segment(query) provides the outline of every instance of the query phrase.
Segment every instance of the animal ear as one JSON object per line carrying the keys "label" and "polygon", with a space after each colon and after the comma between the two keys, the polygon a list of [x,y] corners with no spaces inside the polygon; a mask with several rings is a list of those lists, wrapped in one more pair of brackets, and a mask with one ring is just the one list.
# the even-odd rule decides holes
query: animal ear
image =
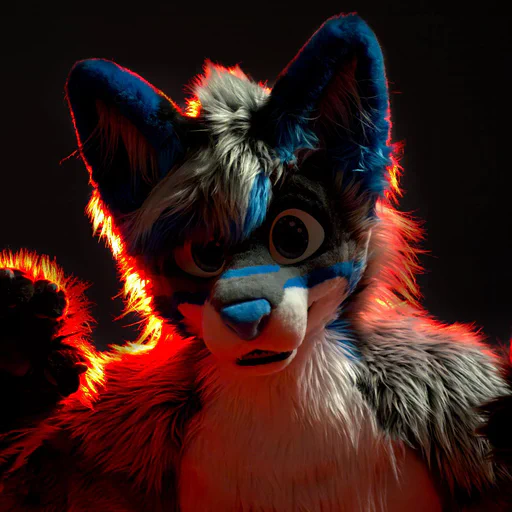
{"label": "animal ear", "polygon": [[92,182],[98,188],[103,200],[114,214],[127,214],[139,208],[155,184],[164,177],[184,151],[180,133],[181,113],[166,96],[138,75],[108,60],[91,59],[77,62],[70,73],[66,85],[66,94],[75,128],[81,155],[90,172]]}
{"label": "animal ear", "polygon": [[389,163],[391,150],[388,144],[390,126],[388,93],[382,52],[374,33],[362,19],[353,14],[329,19],[310,39],[277,79],[265,107],[258,113],[265,126],[265,132],[270,134],[270,142],[284,161],[293,161],[299,149],[323,148],[337,171],[343,171],[344,178],[362,180],[364,188],[380,194],[384,192],[386,185],[386,167]]}

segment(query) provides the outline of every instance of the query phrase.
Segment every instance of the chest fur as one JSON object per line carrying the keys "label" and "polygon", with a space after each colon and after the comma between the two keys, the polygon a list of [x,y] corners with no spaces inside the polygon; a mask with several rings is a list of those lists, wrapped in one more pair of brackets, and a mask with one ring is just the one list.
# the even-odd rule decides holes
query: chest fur
{"label": "chest fur", "polygon": [[395,472],[400,464],[395,445],[386,440],[377,427],[372,413],[362,399],[354,384],[357,368],[334,346],[326,345],[325,341],[312,344],[308,353],[285,374],[243,383],[233,381],[225,382],[220,374],[209,379],[209,387],[205,391],[205,405],[200,414],[193,419],[185,442],[181,465],[179,491],[182,512],[201,510],[316,511],[368,511],[385,509],[382,500],[386,490],[396,483]]}

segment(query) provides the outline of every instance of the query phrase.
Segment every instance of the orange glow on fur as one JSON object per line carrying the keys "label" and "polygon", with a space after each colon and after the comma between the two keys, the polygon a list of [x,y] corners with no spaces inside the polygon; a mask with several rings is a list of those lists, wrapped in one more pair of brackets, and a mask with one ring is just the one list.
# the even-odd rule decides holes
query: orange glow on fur
{"label": "orange glow on fur", "polygon": [[[418,300],[421,296],[416,280],[416,274],[423,272],[418,257],[423,251],[417,247],[423,236],[423,232],[420,226],[411,216],[399,211],[390,204],[389,200],[382,199],[377,202],[376,211],[383,227],[382,233],[378,235],[382,251],[385,255],[380,262],[379,279],[380,285],[375,288],[380,292],[375,295],[386,305],[404,302],[419,308]],[[397,295],[403,298],[397,300]]]}
{"label": "orange glow on fur", "polygon": [[92,170],[83,152],[83,141],[81,141],[72,109],[70,109],[73,124],[79,147],[79,151],[89,173],[89,180],[94,190],[87,206],[86,211],[92,223],[94,233],[98,235],[100,239],[104,240],[111,251],[116,262],[124,285],[124,296],[126,303],[126,313],[135,312],[142,317],[143,327],[138,339],[123,346],[114,346],[115,351],[122,353],[128,353],[144,352],[152,349],[161,336],[163,321],[154,314],[151,304],[152,297],[147,293],[147,288],[150,284],[149,280],[142,275],[134,259],[126,254],[124,242],[114,224],[113,218],[108,209],[101,199],[95,182],[92,177]]}
{"label": "orange glow on fur", "polygon": [[57,285],[66,295],[68,302],[68,307],[66,313],[66,321],[59,331],[57,336],[66,336],[65,344],[77,347],[86,358],[88,369],[86,373],[81,376],[81,385],[77,394],[80,401],[88,405],[95,394],[104,381],[103,365],[110,357],[96,351],[87,338],[91,330],[92,321],[88,312],[88,304],[83,294],[87,285],[71,277],[65,277],[63,269],[47,256],[41,256],[26,250],[21,250],[15,254],[9,251],[0,252],[0,268],[17,269],[23,272],[34,281],[39,280],[47,280]]}
{"label": "orange glow on fur", "polygon": [[87,208],[87,213],[92,223],[94,232],[110,248],[118,266],[124,286],[123,293],[126,303],[126,313],[135,312],[143,318],[144,326],[139,337],[136,341],[120,347],[114,347],[120,352],[135,352],[146,351],[154,347],[156,343],[161,337],[163,322],[154,312],[152,308],[152,296],[146,291],[150,284],[150,280],[142,275],[134,259],[126,254],[124,242],[114,226],[113,219],[101,199],[98,191],[94,190]]}
{"label": "orange glow on fur", "polygon": [[185,110],[185,114],[186,116],[194,118],[199,116],[200,115],[201,107],[201,103],[198,98],[193,97],[195,98],[189,98],[186,100],[187,106]]}
{"label": "orange glow on fur", "polygon": [[173,342],[166,345],[165,354],[172,352],[180,346],[180,339],[168,327],[163,335],[163,321],[154,313],[151,303],[152,299],[147,290],[151,281],[143,277],[134,260],[125,253],[124,242],[114,226],[112,217],[99,197],[99,193],[95,188],[87,208],[87,212],[92,222],[95,233],[104,240],[112,252],[121,274],[121,278],[124,283],[124,295],[127,313],[134,312],[141,316],[143,325],[137,340],[121,346],[111,345],[108,353],[98,352],[88,339],[93,321],[88,314],[88,304],[83,294],[87,285],[71,277],[65,277],[64,271],[52,260],[47,256],[40,256],[25,250],[14,253],[8,251],[0,252],[0,268],[17,269],[24,272],[34,281],[42,279],[55,283],[66,295],[69,304],[64,324],[58,335],[66,336],[66,344],[77,347],[85,357],[88,369],[81,377],[80,389],[74,396],[83,404],[90,407],[94,401],[97,394],[105,384],[105,365],[123,361],[126,356],[147,353],[155,347],[160,338]]}
{"label": "orange glow on fur", "polygon": [[[248,80],[247,76],[238,65],[227,68],[218,64],[215,64],[208,62],[204,69],[204,74],[197,75],[192,81],[192,90],[196,84],[197,85],[202,83],[210,77],[213,68],[218,72],[227,72],[232,75],[235,76],[241,80]],[[184,116],[195,118],[200,115],[202,106],[200,101],[195,95],[186,99],[186,109],[182,112]],[[271,94],[271,88],[267,86],[266,82],[258,82],[258,84],[267,94]]]}
{"label": "orange glow on fur", "polygon": [[23,249],[15,254],[9,251],[0,252],[0,268],[14,269],[18,269],[26,273],[34,280],[48,280],[58,285],[60,289],[66,290],[66,279],[63,270],[53,261],[47,256],[40,256]]}
{"label": "orange glow on fur", "polygon": [[[80,138],[73,113],[70,109],[80,154],[89,174],[89,181],[93,188],[93,192],[87,206],[86,211],[92,223],[94,233],[103,240],[111,251],[117,266],[123,285],[123,297],[125,301],[125,314],[133,312],[138,314],[141,318],[141,325],[140,334],[136,341],[128,342],[123,345],[110,345],[108,353],[97,353],[90,344],[83,348],[84,353],[90,362],[89,369],[86,373],[80,400],[89,406],[93,401],[100,387],[104,386],[104,365],[122,361],[127,355],[145,354],[152,350],[160,339],[171,341],[169,350],[173,350],[180,345],[180,339],[169,326],[164,329],[163,320],[154,313],[152,306],[152,295],[148,292],[150,285],[150,281],[142,272],[134,259],[126,253],[125,244],[106,205],[102,201],[96,184],[92,177],[92,170],[83,152],[83,142]],[[176,104],[172,103],[175,108],[179,110]]]}
{"label": "orange glow on fur", "polygon": [[396,201],[398,197],[402,197],[403,194],[399,184],[399,177],[400,179],[402,169],[398,163],[397,158],[392,154],[392,163],[387,169],[388,174],[389,188],[386,192],[386,196],[389,200]]}
{"label": "orange glow on fur", "polygon": [[[247,76],[246,75],[241,69],[238,65],[235,66],[227,68],[227,71],[234,76],[243,80],[247,80]],[[223,66],[217,65],[215,67],[220,70],[226,69]]]}
{"label": "orange glow on fur", "polygon": [[266,82],[259,82],[258,85],[264,89],[267,94],[270,94],[272,90],[271,88],[266,85]]}

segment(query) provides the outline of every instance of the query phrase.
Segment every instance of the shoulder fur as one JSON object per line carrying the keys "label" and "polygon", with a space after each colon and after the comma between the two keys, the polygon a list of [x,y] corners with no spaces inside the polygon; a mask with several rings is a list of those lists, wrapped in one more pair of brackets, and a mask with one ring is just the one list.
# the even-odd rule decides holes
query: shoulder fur
{"label": "shoulder fur", "polygon": [[499,361],[483,344],[479,337],[463,326],[440,326],[425,317],[412,314],[407,317],[394,312],[385,319],[367,319],[360,327],[361,349],[366,368],[360,386],[376,413],[381,426],[392,436],[401,439],[418,448],[431,468],[453,495],[478,493],[494,485],[500,475],[489,459],[489,443],[476,432],[484,420],[477,408],[489,400],[507,393],[508,388],[500,373]]}
{"label": "shoulder fur", "polygon": [[196,364],[203,356],[203,345],[198,342],[188,342],[178,350],[172,350],[164,343],[158,344],[153,350],[135,354],[125,354],[123,358],[113,360],[105,366],[105,380],[103,388],[89,407],[74,396],[63,403],[60,411],[36,429],[20,433],[0,455],[0,460],[14,460],[6,476],[15,476],[19,470],[25,471],[40,448],[59,439],[66,439],[65,443],[73,445],[80,455],[75,462],[96,475],[105,474],[122,474],[129,477],[141,489],[148,494],[158,494],[162,492],[162,482],[165,478],[168,485],[175,477],[175,467],[187,421],[201,408],[194,390]]}

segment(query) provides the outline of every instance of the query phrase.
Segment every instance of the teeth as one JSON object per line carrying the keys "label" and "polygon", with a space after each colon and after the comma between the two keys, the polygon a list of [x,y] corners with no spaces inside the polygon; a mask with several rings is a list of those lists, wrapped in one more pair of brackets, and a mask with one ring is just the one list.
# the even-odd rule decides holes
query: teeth
{"label": "teeth", "polygon": [[276,352],[270,351],[265,351],[257,349],[245,355],[240,359],[255,359],[261,357],[265,357],[271,355],[276,354]]}

